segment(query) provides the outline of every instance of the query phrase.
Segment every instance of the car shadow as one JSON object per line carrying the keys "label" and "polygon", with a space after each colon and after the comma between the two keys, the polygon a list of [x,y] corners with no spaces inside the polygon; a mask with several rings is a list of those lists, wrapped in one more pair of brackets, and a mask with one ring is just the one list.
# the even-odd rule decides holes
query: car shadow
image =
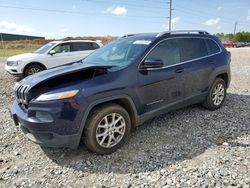
{"label": "car shadow", "polygon": [[[95,173],[136,173],[152,171],[161,169],[177,162],[193,158],[201,154],[207,149],[217,145],[223,146],[224,141],[230,143],[235,147],[242,145],[241,143],[235,143],[234,139],[245,134],[249,133],[250,127],[250,95],[240,95],[233,93],[229,93],[223,107],[215,111],[208,111],[199,105],[195,105],[153,118],[132,131],[130,137],[125,145],[116,152],[109,155],[97,155],[90,152],[82,144],[78,150],[49,148],[42,148],[45,154],[56,163],[61,166],[84,172]],[[247,148],[249,145],[242,144]]]}

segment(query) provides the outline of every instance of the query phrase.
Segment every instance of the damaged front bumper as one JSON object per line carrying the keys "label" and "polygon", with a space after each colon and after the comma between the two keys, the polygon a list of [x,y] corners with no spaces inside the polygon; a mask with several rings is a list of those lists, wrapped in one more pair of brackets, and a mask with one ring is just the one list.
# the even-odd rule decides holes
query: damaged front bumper
{"label": "damaged front bumper", "polygon": [[[69,112],[69,105],[65,101],[60,103],[47,103],[33,104],[27,109],[23,109],[21,105],[18,104],[16,100],[15,100],[11,108],[11,115],[13,119],[16,126],[19,126],[23,133],[32,141],[42,146],[51,147],[68,147],[73,149],[78,147],[81,135],[80,126],[78,123],[81,120],[77,120],[77,110]],[[44,114],[44,116],[40,114]]]}

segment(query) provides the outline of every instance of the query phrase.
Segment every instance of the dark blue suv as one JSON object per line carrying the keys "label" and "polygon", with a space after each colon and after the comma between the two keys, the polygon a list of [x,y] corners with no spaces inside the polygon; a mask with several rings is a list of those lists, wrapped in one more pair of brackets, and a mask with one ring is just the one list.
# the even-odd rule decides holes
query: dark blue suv
{"label": "dark blue suv", "polygon": [[90,150],[99,154],[107,154],[113,152],[123,144],[128,136],[131,128],[139,125],[149,118],[195,103],[201,103],[206,109],[213,110],[220,108],[225,100],[226,92],[230,82],[230,63],[231,55],[222,45],[218,38],[204,31],[176,31],[172,32],[127,35],[100,48],[83,60],[72,64],[41,72],[28,77],[16,84],[15,91],[16,97],[11,110],[15,124],[19,126],[26,136],[34,142],[44,146],[51,146],[77,148],[81,138]]}

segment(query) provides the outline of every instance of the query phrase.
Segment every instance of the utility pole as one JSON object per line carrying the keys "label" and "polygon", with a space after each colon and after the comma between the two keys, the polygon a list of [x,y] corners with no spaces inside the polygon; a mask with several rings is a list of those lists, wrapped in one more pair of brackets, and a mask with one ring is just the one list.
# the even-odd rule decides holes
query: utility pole
{"label": "utility pole", "polygon": [[237,22],[236,20],[234,27],[234,36],[236,32]]}
{"label": "utility pole", "polygon": [[171,26],[172,22],[171,24],[172,14],[172,0],[170,0],[169,3],[169,32],[171,32]]}

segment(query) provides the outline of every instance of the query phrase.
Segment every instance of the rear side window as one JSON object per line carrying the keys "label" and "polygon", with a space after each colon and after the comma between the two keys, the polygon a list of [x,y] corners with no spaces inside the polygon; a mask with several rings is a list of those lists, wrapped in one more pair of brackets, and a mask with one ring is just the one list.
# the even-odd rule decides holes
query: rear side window
{"label": "rear side window", "polygon": [[169,66],[174,65],[180,63],[180,52],[178,43],[178,39],[168,39],[170,40],[166,40],[160,43],[148,54],[147,58],[154,58],[163,60],[164,66]]}
{"label": "rear side window", "polygon": [[96,49],[96,46],[95,48],[93,44],[95,43],[89,42],[74,42],[72,47],[72,51],[81,51],[88,50],[92,50]]}
{"label": "rear side window", "polygon": [[217,43],[214,41],[210,39],[206,39],[206,43],[207,41],[209,55],[214,54],[220,52],[220,49]]}
{"label": "rear side window", "polygon": [[101,47],[96,43],[93,42],[92,44],[94,49],[97,49]]}
{"label": "rear side window", "polygon": [[188,61],[199,58],[203,57],[208,55],[206,44],[204,39],[200,38],[180,38],[180,44],[182,51],[182,61]]}

